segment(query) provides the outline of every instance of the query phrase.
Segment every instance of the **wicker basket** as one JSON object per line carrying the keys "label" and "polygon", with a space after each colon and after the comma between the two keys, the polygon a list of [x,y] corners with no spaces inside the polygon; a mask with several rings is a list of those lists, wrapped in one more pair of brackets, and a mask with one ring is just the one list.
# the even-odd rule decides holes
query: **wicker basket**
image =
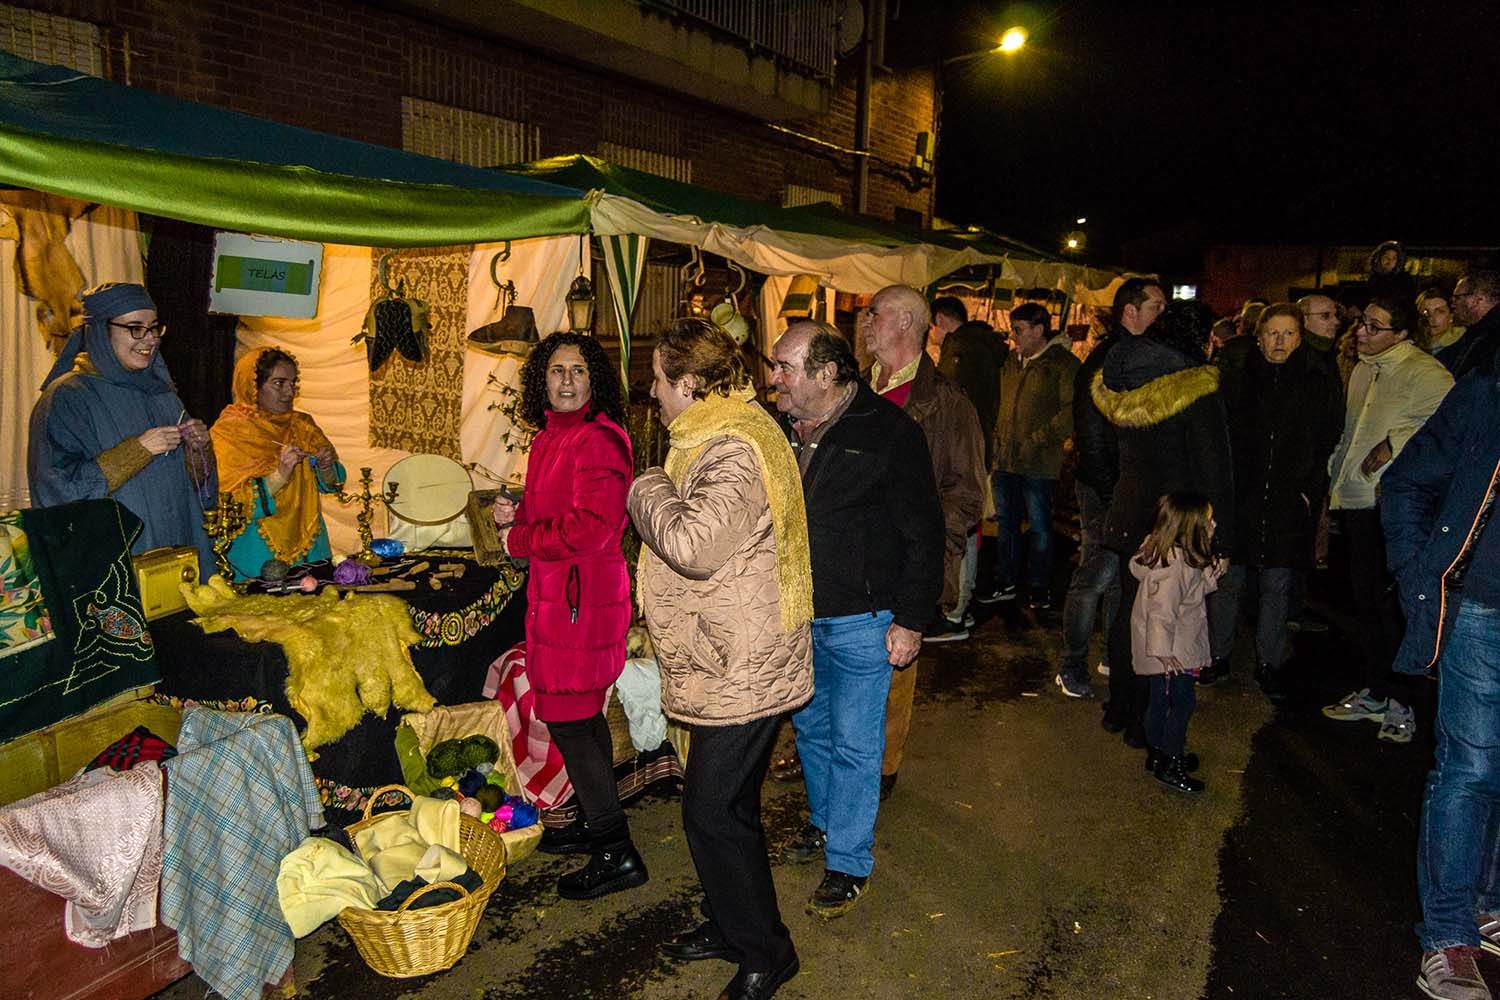
{"label": "wicker basket", "polygon": [[[469,866],[483,878],[482,888],[471,894],[453,882],[434,883],[417,890],[394,912],[347,906],[337,919],[352,938],[361,956],[375,972],[391,978],[408,978],[449,969],[464,955],[487,903],[505,874],[507,853],[500,837],[491,829],[470,816],[460,816],[460,851]],[[374,824],[392,813],[371,816],[371,806],[386,792],[399,791],[411,797],[412,793],[403,785],[387,785],[372,793],[362,819],[346,828],[351,840],[357,832]],[[457,890],[461,899],[421,909],[408,909],[422,895],[440,886]]]}

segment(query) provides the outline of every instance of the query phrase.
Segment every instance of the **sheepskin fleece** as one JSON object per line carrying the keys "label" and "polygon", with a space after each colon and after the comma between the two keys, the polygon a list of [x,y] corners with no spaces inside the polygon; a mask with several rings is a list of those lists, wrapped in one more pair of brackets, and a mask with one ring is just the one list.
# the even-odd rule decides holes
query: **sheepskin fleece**
{"label": "sheepskin fleece", "polygon": [[436,704],[413,665],[408,647],[421,641],[401,600],[388,595],[352,594],[342,598],[331,586],[314,597],[239,596],[217,575],[204,586],[180,585],[189,605],[200,616],[194,620],[207,634],[231,629],[247,640],[275,642],[283,647],[290,668],[285,689],[291,706],[308,721],[301,740],[308,751],[336,741],[356,725],[366,710],[384,717],[391,705],[423,713]]}

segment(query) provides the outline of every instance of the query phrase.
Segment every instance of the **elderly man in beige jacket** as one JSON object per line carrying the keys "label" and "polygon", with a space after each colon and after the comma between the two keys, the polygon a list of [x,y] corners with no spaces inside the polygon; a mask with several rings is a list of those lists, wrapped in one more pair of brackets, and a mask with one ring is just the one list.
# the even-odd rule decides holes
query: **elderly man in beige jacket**
{"label": "elderly man in beige jacket", "polygon": [[1390,593],[1378,499],[1379,478],[1388,465],[1437,408],[1454,383],[1444,366],[1409,340],[1416,321],[1413,305],[1403,300],[1376,295],[1355,327],[1359,360],[1349,380],[1343,435],[1328,464],[1331,479],[1329,509],[1338,515],[1348,553],[1348,564],[1366,687],[1323,709],[1325,716],[1344,721],[1366,719],[1382,723],[1378,738],[1399,743],[1409,742],[1416,728],[1410,707],[1393,697],[1390,667],[1399,644],[1403,618]]}

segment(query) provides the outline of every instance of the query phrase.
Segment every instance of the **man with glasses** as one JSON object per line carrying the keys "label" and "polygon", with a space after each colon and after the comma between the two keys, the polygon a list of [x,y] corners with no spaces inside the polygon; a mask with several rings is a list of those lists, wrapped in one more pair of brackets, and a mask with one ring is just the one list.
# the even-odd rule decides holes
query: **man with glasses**
{"label": "man with glasses", "polygon": [[1477,368],[1491,368],[1500,345],[1500,301],[1500,270],[1489,266],[1472,265],[1463,272],[1455,287],[1452,304],[1456,318],[1468,328],[1463,338],[1454,345],[1455,356],[1443,358],[1457,380]]}
{"label": "man with glasses", "polygon": [[1340,519],[1345,543],[1365,687],[1322,709],[1327,717],[1343,721],[1369,720],[1381,723],[1378,738],[1398,743],[1409,743],[1416,729],[1412,709],[1394,697],[1390,667],[1401,639],[1402,617],[1390,596],[1385,547],[1377,501],[1379,481],[1386,468],[1438,407],[1454,383],[1445,367],[1409,340],[1416,320],[1413,306],[1404,300],[1377,296],[1371,299],[1355,327],[1358,360],[1348,385],[1343,434],[1328,464],[1331,478],[1329,507]]}
{"label": "man with glasses", "polygon": [[1296,304],[1302,314],[1304,334],[1302,344],[1327,360],[1332,365],[1341,325],[1337,301],[1323,293],[1313,293],[1299,299]]}

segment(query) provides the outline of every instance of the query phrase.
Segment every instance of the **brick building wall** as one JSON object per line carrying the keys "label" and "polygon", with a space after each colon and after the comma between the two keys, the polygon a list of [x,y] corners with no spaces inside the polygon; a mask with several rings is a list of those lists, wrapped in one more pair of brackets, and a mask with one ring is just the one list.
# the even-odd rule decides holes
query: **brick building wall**
{"label": "brick building wall", "polygon": [[[787,183],[836,192],[852,207],[852,157],[786,136],[732,111],[413,17],[351,0],[259,0],[253,5],[206,0],[7,0],[15,6],[91,21],[104,28],[113,78],[142,88],[372,143],[401,146],[401,97],[416,97],[538,126],[542,156],[595,152],[601,140],[691,159],[695,184],[779,204]],[[877,76],[872,94],[872,148],[877,158],[903,165],[913,156],[916,133],[933,130],[933,91],[930,71]],[[841,146],[853,147],[857,66],[842,65],[828,113],[786,126]],[[933,185],[912,190],[899,171],[874,163],[867,202],[870,213],[890,220],[898,208],[932,219]]]}

